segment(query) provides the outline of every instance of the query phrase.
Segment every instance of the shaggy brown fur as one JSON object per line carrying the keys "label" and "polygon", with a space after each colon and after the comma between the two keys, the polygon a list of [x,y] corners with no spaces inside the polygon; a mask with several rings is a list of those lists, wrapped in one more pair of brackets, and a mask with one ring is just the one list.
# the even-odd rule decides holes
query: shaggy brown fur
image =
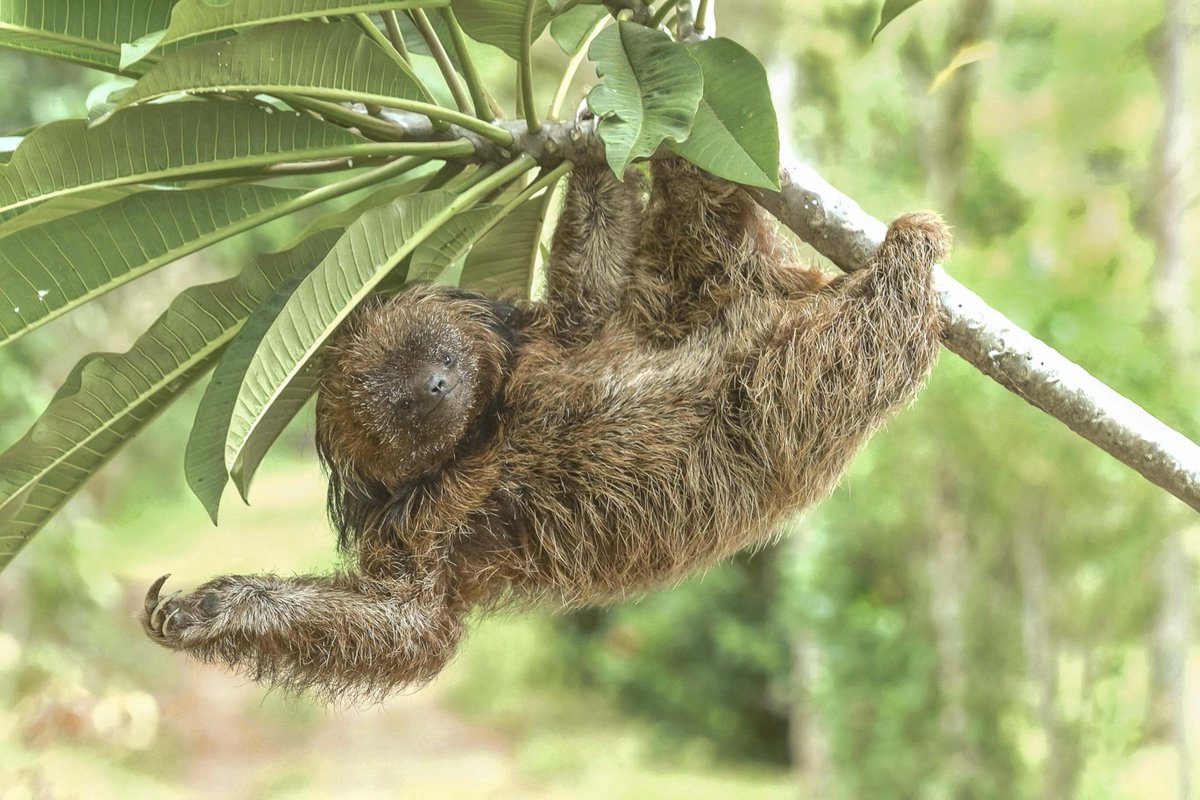
{"label": "shaggy brown fur", "polygon": [[[147,594],[145,628],[161,644],[231,666],[277,686],[314,689],[330,697],[374,697],[433,678],[451,656],[462,633],[462,617],[473,608],[550,599],[564,607],[613,601],[667,583],[772,536],[782,518],[825,497],[860,446],[889,414],[910,400],[936,359],[940,323],[931,282],[931,265],[945,256],[949,237],[936,216],[912,213],[895,221],[869,269],[831,282],[820,273],[784,263],[771,229],[746,192],[680,163],[656,163],[648,209],[635,176],[620,184],[602,169],[576,169],[555,238],[546,303],[511,305],[446,287],[420,286],[358,312],[330,350],[317,411],[318,447],[331,472],[331,513],[355,566],[331,577],[225,576],[184,596],[159,597],[160,581]],[[430,401],[416,396],[439,383],[455,385]]]}

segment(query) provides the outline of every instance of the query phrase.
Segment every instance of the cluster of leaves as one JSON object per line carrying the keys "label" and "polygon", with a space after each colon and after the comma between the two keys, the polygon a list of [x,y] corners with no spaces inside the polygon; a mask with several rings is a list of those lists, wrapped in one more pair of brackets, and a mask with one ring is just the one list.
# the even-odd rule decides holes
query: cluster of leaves
{"label": "cluster of leaves", "polygon": [[[28,433],[0,457],[0,567],[7,562],[118,449],[214,366],[184,458],[188,482],[214,518],[231,477],[244,496],[262,456],[314,391],[317,355],[329,336],[364,297],[415,280],[441,280],[487,290],[529,287],[543,254],[541,243],[555,184],[572,164],[540,164],[518,151],[499,163],[483,163],[479,143],[509,146],[515,141],[475,64],[486,44],[514,59],[521,113],[530,131],[538,130],[530,48],[546,30],[568,58],[550,116],[554,117],[585,55],[604,79],[589,95],[614,172],[666,148],[721,176],[762,187],[776,185],[778,141],[765,72],[754,56],[730,40],[678,42],[664,31],[670,0],[645,25],[579,0],[271,0],[102,0],[85,16],[51,0],[0,4],[0,45],[105,70],[114,77],[92,93],[90,116],[9,133],[0,161],[0,346],[130,281],[251,228],[363,190],[372,190],[353,205],[315,218],[300,238],[221,283],[191,287],[123,354],[92,354],[81,361]],[[432,132],[417,138],[380,109],[421,115]]]}

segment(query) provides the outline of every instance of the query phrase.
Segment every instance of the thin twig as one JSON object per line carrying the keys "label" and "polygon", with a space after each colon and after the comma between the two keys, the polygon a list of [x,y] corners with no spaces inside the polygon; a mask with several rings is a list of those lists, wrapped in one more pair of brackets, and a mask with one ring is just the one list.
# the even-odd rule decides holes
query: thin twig
{"label": "thin twig", "polygon": [[536,5],[535,0],[527,0],[522,29],[521,50],[519,62],[519,84],[523,106],[523,114],[530,132],[536,134],[541,128],[541,123],[538,116],[534,94],[531,48],[532,44],[532,32],[534,12]]}
{"label": "thin twig", "polygon": [[670,13],[674,10],[676,0],[663,0],[662,4],[653,14],[648,24],[649,27],[658,28],[666,19]]}
{"label": "thin twig", "polygon": [[386,28],[388,38],[395,50],[405,61],[409,61],[409,54],[395,10],[386,10],[379,13]]}
{"label": "thin twig", "polygon": [[395,141],[403,138],[403,131],[394,124],[385,120],[365,113],[361,113],[344,105],[324,100],[287,94],[280,94],[276,96],[298,111],[304,111],[349,129],[356,129],[365,136],[386,141]]}
{"label": "thin twig", "polygon": [[551,120],[557,120],[569,89],[580,66],[586,58],[589,45],[612,18],[603,15],[594,25],[583,39],[580,45],[572,55],[565,70],[556,90],[548,115]]}
{"label": "thin twig", "polygon": [[410,11],[410,16],[430,50],[439,68],[460,112],[467,113],[472,113],[472,104],[459,78],[452,61],[423,9],[418,8]]}
{"label": "thin twig", "polygon": [[353,15],[360,28],[377,44],[394,60],[401,62],[405,68],[409,67],[402,55],[389,38],[382,33],[366,13],[358,13]]}
{"label": "thin twig", "polygon": [[477,117],[483,120],[491,120],[495,118],[492,108],[493,104],[483,84],[477,68],[470,54],[465,35],[451,7],[447,5],[442,11],[451,35],[451,44],[456,51]]}

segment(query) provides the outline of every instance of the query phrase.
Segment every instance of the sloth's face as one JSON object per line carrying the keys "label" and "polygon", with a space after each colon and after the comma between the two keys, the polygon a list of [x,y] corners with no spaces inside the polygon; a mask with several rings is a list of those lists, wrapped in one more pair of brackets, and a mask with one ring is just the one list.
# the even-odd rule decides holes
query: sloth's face
{"label": "sloth's face", "polygon": [[344,475],[350,473],[393,486],[429,471],[446,461],[496,395],[509,353],[507,341],[498,331],[491,304],[484,299],[444,289],[423,286],[358,312],[330,349],[318,407],[318,443],[331,467]]}

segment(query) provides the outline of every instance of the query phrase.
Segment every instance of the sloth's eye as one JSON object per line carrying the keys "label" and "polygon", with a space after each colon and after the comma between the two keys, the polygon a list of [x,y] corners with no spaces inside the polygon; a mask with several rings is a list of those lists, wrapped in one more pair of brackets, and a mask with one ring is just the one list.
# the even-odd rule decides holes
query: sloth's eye
{"label": "sloth's eye", "polygon": [[447,353],[442,360],[443,364],[448,367],[452,365],[453,361],[452,357]]}
{"label": "sloth's eye", "polygon": [[401,406],[403,409],[407,410],[411,409],[413,404],[411,399],[406,399],[402,401]]}

